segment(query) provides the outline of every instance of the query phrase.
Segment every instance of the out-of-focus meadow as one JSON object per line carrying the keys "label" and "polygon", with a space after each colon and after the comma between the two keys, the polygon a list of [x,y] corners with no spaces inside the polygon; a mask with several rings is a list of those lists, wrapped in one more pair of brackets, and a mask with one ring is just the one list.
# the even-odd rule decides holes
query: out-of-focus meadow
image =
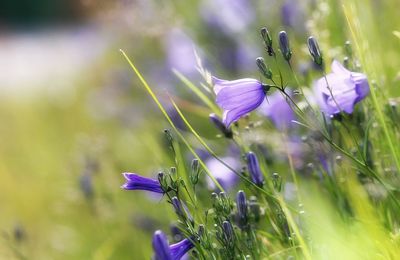
{"label": "out-of-focus meadow", "polygon": [[[282,29],[289,31],[293,45],[303,52],[298,54],[299,68],[310,66],[305,43],[309,34],[317,35],[327,56],[334,57],[348,37],[347,24],[340,1],[261,0],[251,1],[204,0],[176,1],[123,0],[119,1],[21,1],[4,0],[0,5],[0,259],[149,259],[152,254],[151,237],[154,230],[168,227],[173,217],[173,210],[159,198],[143,192],[124,192],[119,188],[123,182],[121,172],[134,171],[149,176],[155,175],[162,165],[168,165],[172,163],[163,145],[162,132],[168,125],[118,50],[123,49],[132,59],[168,109],[168,95],[174,96],[195,127],[204,137],[214,139],[217,131],[208,125],[208,112],[201,107],[196,97],[171,71],[173,67],[197,84],[200,76],[196,69],[195,50],[210,71],[231,78],[249,77],[260,78],[254,59],[264,52],[258,29],[267,25],[275,34]],[[400,49],[400,36],[392,32],[400,29],[400,21],[397,17],[397,0],[373,1],[364,9],[358,0],[349,11],[358,14],[361,28],[367,28],[368,47],[382,55],[378,62],[385,62],[385,77],[398,87],[399,81],[400,60],[392,59],[393,50]],[[323,223],[335,231],[335,216]],[[394,87],[387,91],[391,97],[399,96],[399,90]],[[313,230],[322,240],[329,238]],[[314,205],[325,205],[322,199]],[[325,211],[317,214],[329,214],[329,207]]]}

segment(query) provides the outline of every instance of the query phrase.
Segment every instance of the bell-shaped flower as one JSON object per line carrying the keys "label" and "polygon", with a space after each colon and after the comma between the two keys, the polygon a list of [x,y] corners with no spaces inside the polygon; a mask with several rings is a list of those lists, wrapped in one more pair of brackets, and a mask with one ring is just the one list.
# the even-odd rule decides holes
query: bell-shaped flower
{"label": "bell-shaped flower", "polygon": [[216,103],[224,110],[223,115],[223,123],[228,127],[240,118],[260,106],[265,98],[267,88],[259,80],[248,78],[230,81],[226,80],[223,80],[213,77],[214,89],[216,96]]}
{"label": "bell-shaped flower", "polygon": [[154,234],[152,243],[154,252],[154,260],[178,260],[182,258],[188,251],[194,247],[193,243],[187,238],[175,244],[169,245],[167,237],[161,230],[157,230]]}
{"label": "bell-shaped flower", "polygon": [[343,111],[349,114],[353,113],[354,106],[368,95],[370,90],[368,81],[366,75],[362,73],[349,71],[341,64],[338,61],[334,60],[331,66],[332,72],[324,77],[316,81],[313,88],[316,100],[322,111],[328,115],[332,115],[337,114]]}
{"label": "bell-shaped flower", "polygon": [[124,178],[125,176],[126,182],[120,187],[126,190],[144,190],[153,192],[158,193],[164,193],[164,192],[158,180],[153,179],[141,176],[137,174],[133,173],[123,173]]}

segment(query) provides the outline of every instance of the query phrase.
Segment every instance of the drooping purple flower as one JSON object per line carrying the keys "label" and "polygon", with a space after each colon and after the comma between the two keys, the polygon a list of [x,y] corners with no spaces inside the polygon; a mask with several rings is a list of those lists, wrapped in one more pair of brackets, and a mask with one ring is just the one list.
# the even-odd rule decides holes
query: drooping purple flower
{"label": "drooping purple flower", "polygon": [[223,123],[228,127],[234,122],[238,120],[241,117],[259,107],[263,101],[265,97],[266,93],[264,86],[261,82],[255,79],[248,78],[230,81],[226,80],[223,80],[213,77],[214,87],[214,91],[216,95],[216,103],[224,110],[223,117]]}
{"label": "drooping purple flower", "polygon": [[256,156],[252,151],[248,152],[246,156],[247,158],[247,164],[248,170],[250,174],[252,180],[256,185],[261,187],[263,185],[264,179],[263,175],[260,168],[258,160]]}
{"label": "drooping purple flower", "polygon": [[120,187],[126,190],[144,190],[153,192],[158,193],[164,193],[164,192],[158,180],[153,179],[141,176],[137,174],[133,173],[123,173],[124,178],[125,176],[126,182]]}
{"label": "drooping purple flower", "polygon": [[369,84],[366,75],[362,73],[349,71],[341,64],[338,61],[334,60],[331,66],[332,73],[326,75],[326,80],[324,77],[316,81],[313,88],[316,100],[322,111],[328,115],[333,115],[343,111],[349,114],[353,113],[354,106],[369,94]]}
{"label": "drooping purple flower", "polygon": [[155,260],[178,260],[187,253],[190,249],[194,247],[193,243],[188,239],[184,239],[176,244],[169,245],[168,240],[165,234],[161,230],[157,230],[154,234],[152,243],[154,252],[154,256]]}
{"label": "drooping purple flower", "polygon": [[175,260],[181,259],[188,251],[194,247],[193,243],[188,239],[186,238],[177,243],[170,245],[170,248],[173,259]]}
{"label": "drooping purple flower", "polygon": [[[295,120],[295,114],[292,108],[289,104],[285,97],[280,91],[275,91],[272,95],[268,95],[267,99],[261,104],[258,110],[259,112],[270,119],[275,126],[277,128],[281,130],[286,129],[293,125],[292,120]],[[286,92],[291,96],[292,92],[290,90]]]}
{"label": "drooping purple flower", "polygon": [[[221,185],[224,189],[229,190],[234,187],[237,183],[239,179],[237,175],[230,169],[223,164],[215,158],[209,158],[205,163],[207,167],[213,176]],[[229,157],[225,157],[221,159],[227,164],[234,169],[237,169],[239,166],[238,162],[235,158]],[[214,190],[216,187],[214,183],[211,178],[207,178],[207,184],[210,189]]]}
{"label": "drooping purple flower", "polygon": [[154,256],[155,260],[172,260],[172,256],[171,252],[166,235],[160,230],[156,230],[153,236],[152,244],[154,252]]}

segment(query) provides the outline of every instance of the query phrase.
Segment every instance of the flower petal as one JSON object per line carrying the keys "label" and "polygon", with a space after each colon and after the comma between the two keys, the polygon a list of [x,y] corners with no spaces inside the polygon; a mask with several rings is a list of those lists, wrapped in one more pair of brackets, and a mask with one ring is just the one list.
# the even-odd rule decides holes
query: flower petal
{"label": "flower petal", "polygon": [[239,87],[236,88],[222,89],[217,96],[216,101],[219,106],[224,109],[228,110],[233,109],[240,106],[246,106],[249,104],[257,103],[260,99],[263,100],[265,96],[265,94],[262,89],[258,89],[250,90],[249,88]]}
{"label": "flower petal", "polygon": [[264,98],[262,98],[257,101],[258,102],[253,103],[249,103],[245,105],[247,106],[240,106],[235,108],[231,110],[225,110],[223,116],[223,120],[224,124],[228,127],[234,122],[238,120],[239,118],[257,108],[262,102]]}
{"label": "flower petal", "polygon": [[333,60],[332,64],[331,65],[331,71],[336,74],[343,74],[349,76],[351,72],[344,67],[341,63],[336,60]]}

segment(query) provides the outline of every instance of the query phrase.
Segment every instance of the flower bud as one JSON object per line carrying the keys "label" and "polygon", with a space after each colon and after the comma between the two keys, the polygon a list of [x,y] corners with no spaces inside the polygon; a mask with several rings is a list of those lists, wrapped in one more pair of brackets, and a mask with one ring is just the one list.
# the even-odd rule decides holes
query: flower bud
{"label": "flower bud", "polygon": [[281,191],[282,185],[282,180],[281,176],[277,173],[273,173],[272,177],[273,187],[279,192]]}
{"label": "flower bud", "polygon": [[232,244],[234,242],[235,236],[234,230],[232,224],[228,221],[224,221],[222,224],[222,228],[225,240],[228,244]]}
{"label": "flower bud", "polygon": [[165,174],[163,172],[159,172],[157,177],[161,187],[164,192],[168,192],[169,188],[168,181]]}
{"label": "flower bud", "polygon": [[174,140],[172,135],[169,129],[164,129],[164,134],[167,146],[172,150],[174,150],[173,144]]}
{"label": "flower bud", "polygon": [[285,60],[289,62],[291,58],[292,54],[292,52],[290,48],[289,41],[287,34],[285,31],[281,31],[279,34],[279,41],[280,49]]}
{"label": "flower bud", "polygon": [[175,212],[180,218],[185,219],[185,216],[184,209],[180,200],[175,196],[173,198],[172,196],[171,202],[174,208]]}
{"label": "flower bud", "polygon": [[226,138],[230,139],[233,137],[233,133],[231,129],[226,127],[225,125],[219,117],[214,113],[213,113],[209,115],[210,120],[215,126]]}
{"label": "flower bud", "polygon": [[252,180],[257,186],[262,187],[263,185],[264,178],[261,171],[258,160],[256,156],[253,152],[251,152],[251,151],[247,153],[247,164],[248,170],[250,174]]}
{"label": "flower bud", "polygon": [[317,40],[312,36],[311,35],[308,39],[308,48],[310,53],[313,58],[315,64],[321,67],[323,63],[323,59],[322,54],[319,47]]}
{"label": "flower bud", "polygon": [[193,159],[191,165],[190,179],[190,181],[192,185],[196,185],[198,183],[200,171],[201,170],[200,167],[198,159]]}
{"label": "flower bud", "polygon": [[265,63],[264,59],[262,57],[258,57],[256,60],[256,63],[258,67],[260,72],[262,73],[264,77],[268,79],[272,79],[272,72],[267,66]]}
{"label": "flower bud", "polygon": [[263,39],[265,45],[269,56],[274,56],[274,51],[272,47],[272,38],[267,28],[263,27],[261,30],[261,35]]}
{"label": "flower bud", "polygon": [[236,199],[237,209],[239,226],[242,227],[246,225],[247,223],[247,219],[248,213],[246,196],[244,191],[240,190],[237,194]]}

